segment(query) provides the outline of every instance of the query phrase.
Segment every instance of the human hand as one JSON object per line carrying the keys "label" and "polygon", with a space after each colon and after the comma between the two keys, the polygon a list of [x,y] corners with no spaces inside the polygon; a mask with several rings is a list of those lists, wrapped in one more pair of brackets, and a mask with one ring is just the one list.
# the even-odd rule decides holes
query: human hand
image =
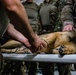
{"label": "human hand", "polygon": [[26,47],[30,49],[31,48],[31,44],[29,42],[27,38],[22,39],[20,42],[22,42]]}
{"label": "human hand", "polygon": [[43,49],[47,47],[47,43],[43,40],[37,35],[36,34],[35,39],[30,41],[31,45],[31,51],[34,52],[38,51],[39,50]]}
{"label": "human hand", "polygon": [[73,25],[67,25],[63,27],[62,31],[71,31],[75,29]]}

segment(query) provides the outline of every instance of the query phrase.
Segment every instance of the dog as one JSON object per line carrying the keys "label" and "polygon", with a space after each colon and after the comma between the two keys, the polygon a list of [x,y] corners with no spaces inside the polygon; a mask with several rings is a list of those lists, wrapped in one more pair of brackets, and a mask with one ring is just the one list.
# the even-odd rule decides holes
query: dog
{"label": "dog", "polygon": [[58,32],[50,33],[46,35],[45,34],[40,37],[48,43],[46,44],[48,44],[46,49],[43,49],[37,52],[53,53],[56,54],[72,54],[76,53],[76,33],[73,31],[69,31],[71,32]]}
{"label": "dog", "polygon": [[[76,33],[74,31],[71,31],[67,32],[55,32],[41,35],[40,34],[40,38],[46,42],[47,44],[47,48],[45,48],[41,50],[39,50],[36,52],[34,53],[42,53],[43,52],[49,54],[75,54],[76,52]],[[1,48],[1,49],[8,49],[9,47],[9,49],[13,47],[21,46],[22,44],[20,42],[13,40],[9,40],[9,41],[2,45]],[[8,50],[6,50],[6,51],[7,51]],[[13,51],[13,50],[12,49],[12,51]]]}
{"label": "dog", "polygon": [[[35,51],[36,54],[43,53],[43,52],[47,54],[58,54],[62,55],[67,54],[75,54],[76,52],[76,39],[75,41],[76,37],[76,33],[72,31],[68,32],[56,32],[40,35],[39,35],[41,39],[45,41],[47,44],[47,48],[42,49],[37,51],[36,53]],[[17,41],[13,40],[10,40],[1,46],[1,50],[2,52],[11,53],[32,53],[30,50],[23,46],[23,44]],[[68,73],[68,69],[70,74],[70,70],[69,67],[70,69],[70,64],[58,64],[59,71],[59,75],[65,75],[65,69]],[[47,70],[54,73],[52,68],[51,67],[55,67],[52,65],[49,66],[50,63],[46,64],[48,63],[42,63],[43,67],[42,65],[42,69],[44,69],[44,74],[46,72],[47,74]],[[48,70],[47,67],[50,67],[50,69]]]}

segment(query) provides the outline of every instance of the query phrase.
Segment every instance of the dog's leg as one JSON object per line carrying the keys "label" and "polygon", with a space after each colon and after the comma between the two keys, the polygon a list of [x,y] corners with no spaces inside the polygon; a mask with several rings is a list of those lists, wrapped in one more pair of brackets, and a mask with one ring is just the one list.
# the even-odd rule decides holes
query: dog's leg
{"label": "dog's leg", "polygon": [[68,43],[70,44],[65,45],[64,49],[62,50],[61,54],[74,54],[76,50],[76,45],[72,43]]}
{"label": "dog's leg", "polygon": [[22,45],[23,44],[19,42],[14,40],[10,40],[6,42],[6,43],[1,46],[1,48],[12,48],[17,47]]}
{"label": "dog's leg", "polygon": [[62,54],[60,55],[67,54],[72,54],[76,53],[76,48],[75,44],[71,43],[69,43],[62,46],[61,44],[59,47],[58,47],[54,49],[53,48],[53,53],[58,54]]}
{"label": "dog's leg", "polygon": [[57,33],[55,31],[54,33],[46,34],[40,36],[40,38],[44,39],[48,44],[50,44],[54,43],[57,37]]}
{"label": "dog's leg", "polygon": [[55,35],[58,33],[54,32],[56,33],[53,33],[42,35],[39,37],[41,38],[47,42],[47,48],[45,48],[41,50],[37,51],[37,53],[42,53],[40,52],[48,53],[52,53],[52,49],[54,48],[54,43],[56,39],[57,36]]}

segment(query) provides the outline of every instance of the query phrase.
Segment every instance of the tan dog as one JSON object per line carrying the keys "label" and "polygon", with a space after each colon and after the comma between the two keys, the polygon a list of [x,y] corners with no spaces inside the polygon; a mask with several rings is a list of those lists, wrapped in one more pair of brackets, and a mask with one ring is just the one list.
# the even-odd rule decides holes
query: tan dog
{"label": "tan dog", "polygon": [[52,53],[59,54],[57,53],[64,54],[71,54],[76,53],[76,39],[75,41],[76,37],[76,33],[74,32],[56,32],[48,34],[45,36],[41,36],[45,38],[42,38],[47,42],[48,46],[47,49],[46,49],[39,51],[42,52],[42,51],[46,53]]}
{"label": "tan dog", "polygon": [[[76,53],[76,39],[75,41],[76,37],[76,33],[74,32],[53,32],[55,33],[43,34],[45,35],[40,35],[41,38],[46,41],[48,45],[47,48],[37,51],[36,53],[42,53],[40,52],[50,53],[59,54],[57,53],[64,54],[71,54]],[[10,41],[9,41],[3,45],[2,44],[1,49],[5,49],[4,48],[8,50],[8,48],[14,47],[15,45],[15,47],[21,45],[21,43],[13,40],[12,40]],[[13,50],[12,51],[13,53]]]}

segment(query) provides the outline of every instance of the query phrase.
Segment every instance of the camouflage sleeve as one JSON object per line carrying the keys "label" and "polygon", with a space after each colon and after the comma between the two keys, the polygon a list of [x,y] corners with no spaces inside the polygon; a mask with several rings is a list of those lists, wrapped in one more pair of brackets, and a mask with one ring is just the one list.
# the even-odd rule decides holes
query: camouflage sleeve
{"label": "camouflage sleeve", "polygon": [[57,0],[52,0],[52,4],[57,5],[55,4],[59,1]]}
{"label": "camouflage sleeve", "polygon": [[73,0],[65,0],[65,3],[63,4],[65,4],[63,8],[62,7],[61,15],[61,19],[63,26],[71,24],[72,25],[74,25],[73,20],[73,15],[72,17],[73,9]]}
{"label": "camouflage sleeve", "polygon": [[39,6],[39,11],[40,9],[43,5],[43,4],[42,2]]}

